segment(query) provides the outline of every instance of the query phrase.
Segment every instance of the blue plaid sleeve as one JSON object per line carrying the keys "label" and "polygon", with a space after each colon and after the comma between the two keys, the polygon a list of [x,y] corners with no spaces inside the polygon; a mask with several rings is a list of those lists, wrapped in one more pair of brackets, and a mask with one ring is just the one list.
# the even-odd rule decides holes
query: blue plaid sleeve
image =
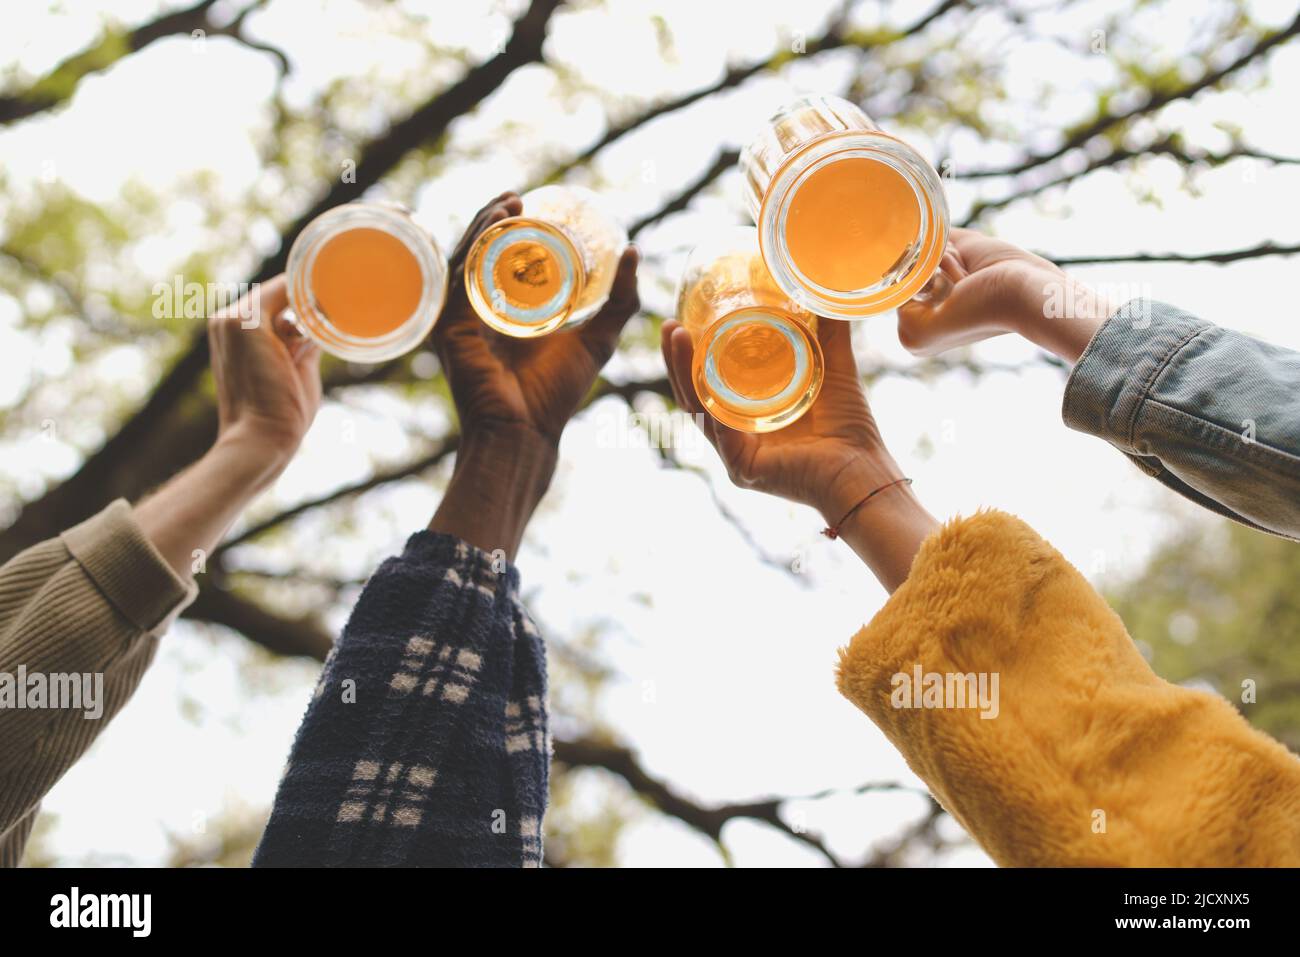
{"label": "blue plaid sleeve", "polygon": [[545,655],[541,637],[518,598],[518,570],[455,538],[423,531],[411,537],[402,554],[383,563],[366,586],[321,677],[295,741],[253,866],[540,866],[542,855],[541,823],[546,803],[550,745],[547,725]]}

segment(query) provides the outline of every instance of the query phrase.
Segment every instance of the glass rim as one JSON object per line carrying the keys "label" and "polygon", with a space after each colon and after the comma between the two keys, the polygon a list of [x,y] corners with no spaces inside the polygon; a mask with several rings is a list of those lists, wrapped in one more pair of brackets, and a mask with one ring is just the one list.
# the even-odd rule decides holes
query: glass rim
{"label": "glass rim", "polygon": [[[764,433],[776,431],[795,422],[809,410],[819,394],[824,381],[824,358],[819,341],[808,322],[791,311],[769,305],[756,305],[737,308],[723,315],[706,330],[696,344],[692,368],[693,385],[707,412],[724,425],[749,433]],[[802,375],[795,373],[781,391],[766,399],[747,401],[739,397],[733,402],[707,375],[713,348],[721,334],[740,323],[761,319],[779,325],[788,337],[795,338],[807,349],[807,368]],[[761,410],[771,406],[778,406],[766,415]]]}
{"label": "glass rim", "polygon": [[[408,210],[392,205],[359,201],[336,206],[313,219],[301,232],[292,244],[286,265],[290,302],[297,327],[324,351],[347,361],[375,363],[399,357],[418,347],[427,337],[445,304],[449,277],[447,262],[433,237],[415,223]],[[310,277],[318,254],[328,241],[343,233],[357,228],[375,228],[401,241],[416,260],[423,280],[420,300],[411,314],[390,332],[374,337],[356,336],[337,327],[316,301]]]}
{"label": "glass rim", "polygon": [[[773,127],[805,110],[827,111],[845,126],[841,128],[823,130],[788,152],[783,149],[778,167],[790,156],[807,146],[828,136],[846,133],[883,132],[877,123],[856,103],[840,95],[821,92],[809,92],[784,102],[768,116],[765,127],[751,138],[739,152],[738,166],[744,177],[749,178],[755,164],[759,162],[766,147],[770,146]],[[746,197],[752,220],[758,220],[763,197]],[[852,116],[853,122],[845,117]]]}
{"label": "glass rim", "polygon": [[[948,238],[949,220],[946,200],[938,174],[925,158],[906,142],[878,130],[831,131],[814,138],[784,158],[773,174],[762,200],[757,219],[760,250],[774,280],[796,303],[812,312],[834,319],[857,319],[875,315],[901,304],[921,289],[937,269]],[[816,283],[797,266],[785,245],[784,228],[791,201],[812,173],[840,160],[858,158],[884,163],[904,178],[914,193],[921,221],[917,233],[916,249],[906,270],[891,283],[880,282],[857,290],[835,290]]]}
{"label": "glass rim", "polygon": [[[473,309],[484,322],[497,331],[515,338],[530,338],[545,335],[564,325],[570,318],[587,280],[586,263],[581,249],[568,232],[558,225],[536,217],[521,215],[500,220],[485,228],[476,238],[465,257],[464,278],[468,298]],[[563,303],[532,321],[511,315],[505,321],[492,303],[493,296],[489,289],[492,284],[488,277],[493,244],[521,228],[532,230],[549,240],[548,247],[561,258],[561,265],[568,265],[567,291],[563,290],[536,311],[563,295]],[[497,256],[508,246],[497,250]]]}

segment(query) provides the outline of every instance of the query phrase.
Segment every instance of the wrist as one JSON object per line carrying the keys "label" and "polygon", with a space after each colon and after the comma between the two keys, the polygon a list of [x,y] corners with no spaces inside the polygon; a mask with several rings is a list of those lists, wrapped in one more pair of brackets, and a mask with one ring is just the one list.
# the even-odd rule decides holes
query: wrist
{"label": "wrist", "polygon": [[228,483],[256,494],[273,484],[288,464],[296,450],[268,441],[255,433],[236,425],[220,433],[215,443],[200,460],[199,467],[217,469]]}
{"label": "wrist", "polygon": [[886,489],[857,509],[843,523],[838,534],[868,566],[884,588],[891,593],[906,581],[915,558],[925,540],[938,528],[938,524],[921,503],[908,484],[900,484]]}
{"label": "wrist", "polygon": [[881,445],[863,450],[844,464],[828,483],[816,505],[829,527],[837,529],[837,534],[868,566],[887,591],[892,592],[906,580],[913,560],[923,541],[938,525],[920,503],[898,465]]}
{"label": "wrist", "polygon": [[513,498],[538,501],[546,492],[558,460],[557,444],[532,429],[520,426],[486,427],[467,429],[459,440],[452,481],[471,479],[496,495],[505,494]]}
{"label": "wrist", "polygon": [[442,500],[429,525],[430,530],[451,534],[487,552],[502,550],[513,561],[527,524],[549,486],[558,458],[558,450],[554,444],[530,429],[469,430],[461,439],[452,476]]}
{"label": "wrist", "polygon": [[1023,297],[1025,305],[1018,313],[1013,323],[1014,331],[1045,350],[1072,364],[1076,362],[1102,324],[1113,314],[1116,308],[1106,296],[1093,287],[1078,280],[1056,267],[1031,270],[1025,277]]}
{"label": "wrist", "polygon": [[239,429],[224,430],[214,444],[199,460],[163,485],[135,506],[135,516],[146,535],[178,575],[189,581],[202,567],[195,568],[195,560],[212,552],[243,509],[279,475],[288,457],[268,448],[265,443]]}
{"label": "wrist", "polygon": [[842,521],[851,509],[874,490],[904,477],[902,471],[889,453],[882,446],[863,449],[853,454],[826,480],[812,504],[822,516],[828,526],[833,527]]}

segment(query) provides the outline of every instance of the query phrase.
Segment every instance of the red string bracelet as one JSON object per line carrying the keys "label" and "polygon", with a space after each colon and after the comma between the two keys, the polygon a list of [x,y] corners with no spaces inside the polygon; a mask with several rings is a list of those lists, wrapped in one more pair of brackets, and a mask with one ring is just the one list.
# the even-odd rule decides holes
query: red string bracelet
{"label": "red string bracelet", "polygon": [[912,485],[912,479],[904,477],[890,482],[876,489],[868,494],[845,513],[839,522],[832,526],[823,529],[822,534],[833,540],[839,537],[841,528],[856,511],[877,495],[895,486],[902,484]]}

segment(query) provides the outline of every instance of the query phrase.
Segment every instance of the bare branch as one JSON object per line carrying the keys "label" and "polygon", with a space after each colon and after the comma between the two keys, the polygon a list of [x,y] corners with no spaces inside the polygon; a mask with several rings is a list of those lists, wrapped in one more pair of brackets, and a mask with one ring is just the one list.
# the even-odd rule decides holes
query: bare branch
{"label": "bare branch", "polygon": [[1282,245],[1269,241],[1254,247],[1227,251],[1194,254],[1172,253],[1141,253],[1110,255],[1094,255],[1057,257],[1046,254],[1038,253],[1060,266],[1072,266],[1092,264],[1124,263],[1205,263],[1224,264],[1265,257],[1294,255],[1300,252],[1300,245]]}
{"label": "bare branch", "polygon": [[247,599],[206,582],[201,588],[196,599],[183,613],[186,618],[224,625],[273,652],[290,657],[301,656],[323,661],[333,645],[333,636],[313,617],[289,618],[274,613]]}
{"label": "bare branch", "polygon": [[970,355],[957,352],[941,356],[929,357],[910,362],[905,365],[877,362],[861,375],[864,382],[868,387],[885,378],[926,379],[962,370],[975,378],[998,373],[1011,373],[1018,374],[1036,367],[1051,367],[1067,373],[1071,367],[1058,357],[1042,351],[1033,359],[1016,363],[996,363],[979,360]]}
{"label": "bare branch", "polygon": [[815,849],[835,867],[844,866],[819,837],[801,829],[796,829],[780,818],[780,808],[786,799],[775,798],[758,801],[706,807],[691,801],[666,782],[652,776],[641,767],[635,753],[627,748],[583,740],[569,741],[555,740],[554,745],[554,760],[570,767],[595,767],[619,776],[636,792],[664,813],[680,820],[707,836],[721,846],[721,834],[726,824],[733,820],[745,818],[760,821]]}
{"label": "bare branch", "polygon": [[892,781],[866,782],[846,792],[830,788],[807,796],[777,796],[751,801],[708,806],[690,800],[668,783],[652,776],[641,766],[635,752],[627,748],[588,739],[554,741],[554,759],[570,768],[584,767],[600,769],[620,777],[634,791],[662,812],[679,820],[708,837],[721,847],[721,833],[727,823],[740,819],[757,820],[818,851],[834,867],[845,867],[845,862],[832,852],[820,837],[788,824],[781,816],[782,807],[794,801],[817,801],[842,793],[861,794],[902,791],[925,795],[929,801],[925,817],[870,855],[861,867],[900,867],[902,855],[917,839],[924,839],[937,849],[944,844],[934,828],[944,812],[925,789]]}
{"label": "bare branch", "polygon": [[1177,137],[1171,136],[1139,149],[1117,149],[1102,157],[1093,160],[1080,169],[1013,192],[997,199],[977,201],[960,226],[971,227],[986,213],[1078,180],[1096,171],[1147,157],[1169,157],[1187,166],[1217,167],[1239,158],[1255,159],[1278,165],[1300,165],[1300,157],[1283,156],[1239,145],[1227,151],[1215,152],[1192,149],[1179,145]]}
{"label": "bare branch", "polygon": [[[782,66],[792,58],[783,51],[764,59],[728,69],[720,79],[714,83],[653,106],[622,123],[612,126],[599,139],[575,156],[551,170],[545,180],[550,181],[561,178],[576,167],[586,164],[604,149],[655,120],[688,107],[715,94],[734,88],[762,72]],[[832,21],[823,35],[808,40],[801,56],[805,57],[852,46],[867,50],[874,45],[845,30],[846,18],[842,10]],[[966,0],[943,0],[928,13],[896,35],[889,36],[888,43],[919,33],[941,16],[957,7],[966,5]]]}
{"label": "bare branch", "polygon": [[711,166],[700,177],[674,196],[658,210],[633,224],[628,231],[629,237],[634,239],[644,229],[650,225],[678,212],[684,211],[695,198],[738,162],[739,156],[738,151],[728,150],[720,153]]}
{"label": "bare branch", "polygon": [[203,0],[193,6],[168,13],[139,26],[123,35],[109,34],[92,46],[61,62],[25,92],[0,96],[0,124],[6,124],[46,111],[68,100],[82,79],[107,68],[120,59],[168,36],[187,35],[208,26],[207,14],[217,0]]}
{"label": "bare branch", "polygon": [[1173,102],[1194,97],[1201,92],[1217,85],[1228,77],[1261,58],[1270,51],[1300,34],[1300,12],[1289,25],[1262,37],[1248,50],[1224,67],[1206,72],[1196,80],[1175,88],[1151,92],[1140,106],[1119,114],[1106,113],[1067,133],[1058,147],[1045,153],[1033,155],[1018,163],[1003,167],[980,169],[956,173],[956,178],[971,179],[1020,175],[1032,169],[1052,162],[1096,137],[1139,118],[1153,113]]}
{"label": "bare branch", "polygon": [[655,449],[667,467],[696,476],[703,482],[712,499],[714,505],[724,522],[733,527],[762,564],[784,573],[805,588],[812,587],[808,577],[797,571],[794,561],[785,559],[772,554],[766,550],[740,518],[722,499],[710,475],[704,469],[682,462],[673,449],[665,447]]}
{"label": "bare branch", "polygon": [[[458,449],[460,435],[453,432],[443,437],[433,448],[406,464],[375,473],[361,481],[341,487],[323,495],[302,502],[254,524],[221,545],[213,554],[216,558],[312,510],[342,501],[384,485],[414,477],[438,465]],[[610,395],[616,395],[629,399],[643,393],[652,392],[671,397],[671,390],[666,377],[658,379],[612,384],[602,378],[580,408],[585,408],[597,400]]]}
{"label": "bare branch", "polygon": [[616,396],[629,403],[639,395],[650,393],[656,394],[671,400],[673,396],[670,384],[666,376],[645,380],[631,380],[620,383],[615,383],[602,378],[597,384],[584,406],[589,405],[602,398]]}
{"label": "bare branch", "polygon": [[300,503],[252,525],[238,535],[224,543],[213,552],[214,557],[219,557],[229,550],[254,539],[279,526],[307,512],[363,493],[383,485],[413,477],[439,464],[457,449],[460,435],[454,433],[447,436],[430,451],[405,465],[373,474],[362,481],[341,487],[324,495]]}
{"label": "bare branch", "polygon": [[253,40],[244,33],[244,26],[248,16],[255,11],[265,6],[266,0],[259,0],[244,9],[229,25],[213,32],[219,35],[230,37],[251,50],[269,54],[276,60],[280,78],[287,76],[291,69],[289,58],[283,50],[271,44]]}
{"label": "bare branch", "polygon": [[861,866],[865,868],[890,868],[904,866],[903,855],[916,841],[923,840],[937,850],[945,843],[938,835],[936,825],[945,813],[936,800],[927,793],[929,800],[926,814],[918,821],[883,847],[876,850]]}

